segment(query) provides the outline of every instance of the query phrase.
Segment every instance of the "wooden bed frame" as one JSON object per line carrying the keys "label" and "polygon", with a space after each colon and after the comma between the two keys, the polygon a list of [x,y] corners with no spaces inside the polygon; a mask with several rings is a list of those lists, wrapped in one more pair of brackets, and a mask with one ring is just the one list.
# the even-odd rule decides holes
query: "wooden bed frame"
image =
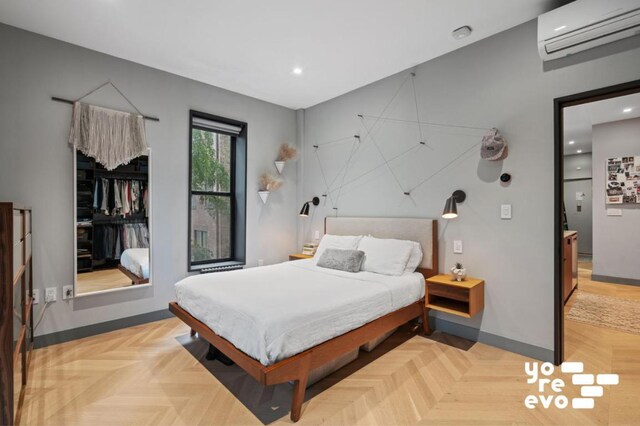
{"label": "wooden bed frame", "polygon": [[131,279],[133,285],[136,285],[149,283],[149,279],[144,278],[137,275],[126,268],[120,264],[119,263],[118,268],[118,269],[130,279]]}
{"label": "wooden bed frame", "polygon": [[[294,385],[290,417],[293,422],[297,422],[301,416],[307,382],[310,371],[346,354],[398,327],[418,317],[422,318],[424,333],[431,334],[424,298],[405,307],[390,313],[353,330],[324,342],[305,351],[267,366],[254,359],[235,347],[231,342],[213,332],[209,327],[191,315],[176,302],[169,302],[169,310],[191,328],[191,336],[197,333],[203,338],[214,346],[264,386],[294,381]],[[418,272],[422,273],[426,278],[438,274],[437,245],[437,221],[433,220],[432,231],[432,269],[418,268]]]}

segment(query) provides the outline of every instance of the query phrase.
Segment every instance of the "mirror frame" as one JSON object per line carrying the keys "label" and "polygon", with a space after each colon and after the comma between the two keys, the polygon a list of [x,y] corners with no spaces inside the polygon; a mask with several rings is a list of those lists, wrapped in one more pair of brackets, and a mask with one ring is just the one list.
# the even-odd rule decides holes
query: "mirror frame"
{"label": "mirror frame", "polygon": [[73,298],[79,298],[115,292],[138,289],[142,289],[151,287],[153,282],[153,264],[154,254],[152,241],[154,240],[153,235],[153,177],[152,150],[151,146],[147,148],[148,164],[148,221],[147,225],[149,233],[149,282],[144,284],[132,285],[124,287],[102,290],[85,293],[77,293],[77,279],[78,275],[77,270],[77,235],[77,168],[76,164],[77,160],[77,149],[72,146],[73,184],[73,252]]}

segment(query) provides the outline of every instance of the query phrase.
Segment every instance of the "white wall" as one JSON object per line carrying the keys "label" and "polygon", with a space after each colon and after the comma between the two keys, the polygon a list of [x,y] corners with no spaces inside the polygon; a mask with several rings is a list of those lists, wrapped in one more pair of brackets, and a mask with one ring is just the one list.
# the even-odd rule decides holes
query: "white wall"
{"label": "white wall", "polygon": [[[553,99],[563,96],[640,78],[640,50],[634,50],[603,56],[586,62],[545,72],[537,51],[536,20],[417,66],[415,82],[421,121],[499,128],[510,144],[509,158],[502,162],[480,161],[478,147],[473,148],[412,193],[411,197],[404,196],[386,168],[382,167],[344,188],[339,201],[338,215],[440,217],[446,199],[455,188],[467,191],[467,201],[458,207],[460,218],[450,221],[440,220],[440,271],[448,270],[455,261],[463,261],[470,275],[486,279],[486,305],[483,313],[469,320],[444,314],[438,316],[496,335],[549,350],[553,348],[554,252]],[[304,164],[302,197],[307,199],[325,192],[324,180],[312,145],[358,133],[366,134],[356,114],[379,115],[408,74],[408,70],[305,110]],[[436,172],[481,139],[476,132],[460,130],[453,135],[433,130],[426,137],[434,150],[423,149],[391,164],[405,188]],[[417,141],[416,128],[408,131],[406,125],[384,126],[374,137],[389,157]],[[369,165],[383,163],[370,140],[365,140],[350,169],[350,177],[356,177],[367,171]],[[339,145],[320,151],[325,174],[334,176],[349,155],[349,150]],[[322,217],[333,213],[332,206],[322,204],[304,224],[300,239],[309,239],[314,229],[322,230]],[[415,107],[410,93],[399,95],[399,102],[386,114],[398,118],[415,119]],[[513,220],[500,220],[501,203],[513,204]],[[513,173],[512,185],[503,188],[497,180],[502,171]],[[452,244],[453,239],[463,239],[464,255],[453,255]]]}
{"label": "white wall", "polygon": [[[152,184],[153,236],[152,287],[85,297],[68,302],[58,301],[51,306],[37,334],[44,334],[168,308],[167,303],[174,299],[173,283],[187,275],[188,143],[189,108],[248,122],[248,161],[247,264],[254,267],[259,257],[270,263],[287,260],[287,254],[296,249],[296,217],[299,206],[296,199],[296,166],[286,167],[284,172],[285,186],[263,205],[257,193],[257,178],[262,171],[275,171],[273,164],[279,145],[284,142],[296,143],[296,112],[288,109],[4,25],[0,26],[0,176],[0,201],[18,201],[33,207],[34,231],[34,279],[36,288],[67,285],[73,282],[73,173],[72,153],[67,144],[71,113],[71,106],[51,101],[50,96],[76,98],[110,79],[145,113],[159,117],[160,123],[147,122],[147,137],[152,150],[153,179]],[[127,109],[126,103],[105,90],[88,99],[97,104]]]}
{"label": "white wall", "polygon": [[[579,253],[592,254],[593,217],[592,200],[593,202],[592,189],[592,153],[582,153],[584,154],[569,155],[564,157],[564,199],[569,229],[578,231],[578,247]],[[584,194],[584,198],[581,202],[581,208],[578,212],[576,196],[577,191]],[[580,170],[576,169],[580,166]]]}
{"label": "white wall", "polygon": [[[601,124],[593,126],[593,223],[594,227],[593,236],[593,274],[597,276],[610,277],[635,280],[640,280],[640,204],[605,205],[606,160],[611,157],[635,155],[640,155],[640,118]],[[606,208],[622,209],[622,216],[607,216]]]}

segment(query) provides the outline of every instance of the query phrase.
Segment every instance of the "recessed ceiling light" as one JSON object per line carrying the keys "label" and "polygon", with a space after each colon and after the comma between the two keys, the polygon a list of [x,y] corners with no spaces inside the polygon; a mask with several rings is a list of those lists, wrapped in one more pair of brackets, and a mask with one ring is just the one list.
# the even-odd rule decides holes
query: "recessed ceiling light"
{"label": "recessed ceiling light", "polygon": [[623,109],[623,113],[628,113],[632,111],[632,108],[628,107],[628,108]]}
{"label": "recessed ceiling light", "polygon": [[582,153],[582,150],[577,150],[578,155],[579,154]]}
{"label": "recessed ceiling light", "polygon": [[292,73],[296,75],[302,75],[303,71],[304,70],[300,67],[295,67],[292,69]]}
{"label": "recessed ceiling light", "polygon": [[576,141],[572,140],[567,143],[570,145],[572,145],[576,143],[574,142]]}
{"label": "recessed ceiling light", "polygon": [[561,25],[563,26],[560,26],[554,29],[555,32],[556,30],[556,32],[564,29],[568,27],[565,25]]}
{"label": "recessed ceiling light", "polygon": [[575,168],[577,169],[575,170],[581,170],[581,167],[579,166]]}

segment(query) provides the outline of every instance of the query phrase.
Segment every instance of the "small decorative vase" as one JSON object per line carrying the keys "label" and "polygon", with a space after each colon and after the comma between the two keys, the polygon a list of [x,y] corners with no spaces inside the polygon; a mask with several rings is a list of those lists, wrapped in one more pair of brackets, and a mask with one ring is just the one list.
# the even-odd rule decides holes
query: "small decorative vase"
{"label": "small decorative vase", "polygon": [[270,194],[270,191],[258,191],[259,195],[261,198],[264,204],[266,204],[268,198]]}
{"label": "small decorative vase", "polygon": [[451,272],[453,277],[456,281],[463,281],[467,278],[467,273],[466,268],[456,268],[455,266],[451,268]]}
{"label": "small decorative vase", "polygon": [[274,163],[277,170],[279,174],[281,174],[283,170],[285,165],[285,161],[275,161]]}

